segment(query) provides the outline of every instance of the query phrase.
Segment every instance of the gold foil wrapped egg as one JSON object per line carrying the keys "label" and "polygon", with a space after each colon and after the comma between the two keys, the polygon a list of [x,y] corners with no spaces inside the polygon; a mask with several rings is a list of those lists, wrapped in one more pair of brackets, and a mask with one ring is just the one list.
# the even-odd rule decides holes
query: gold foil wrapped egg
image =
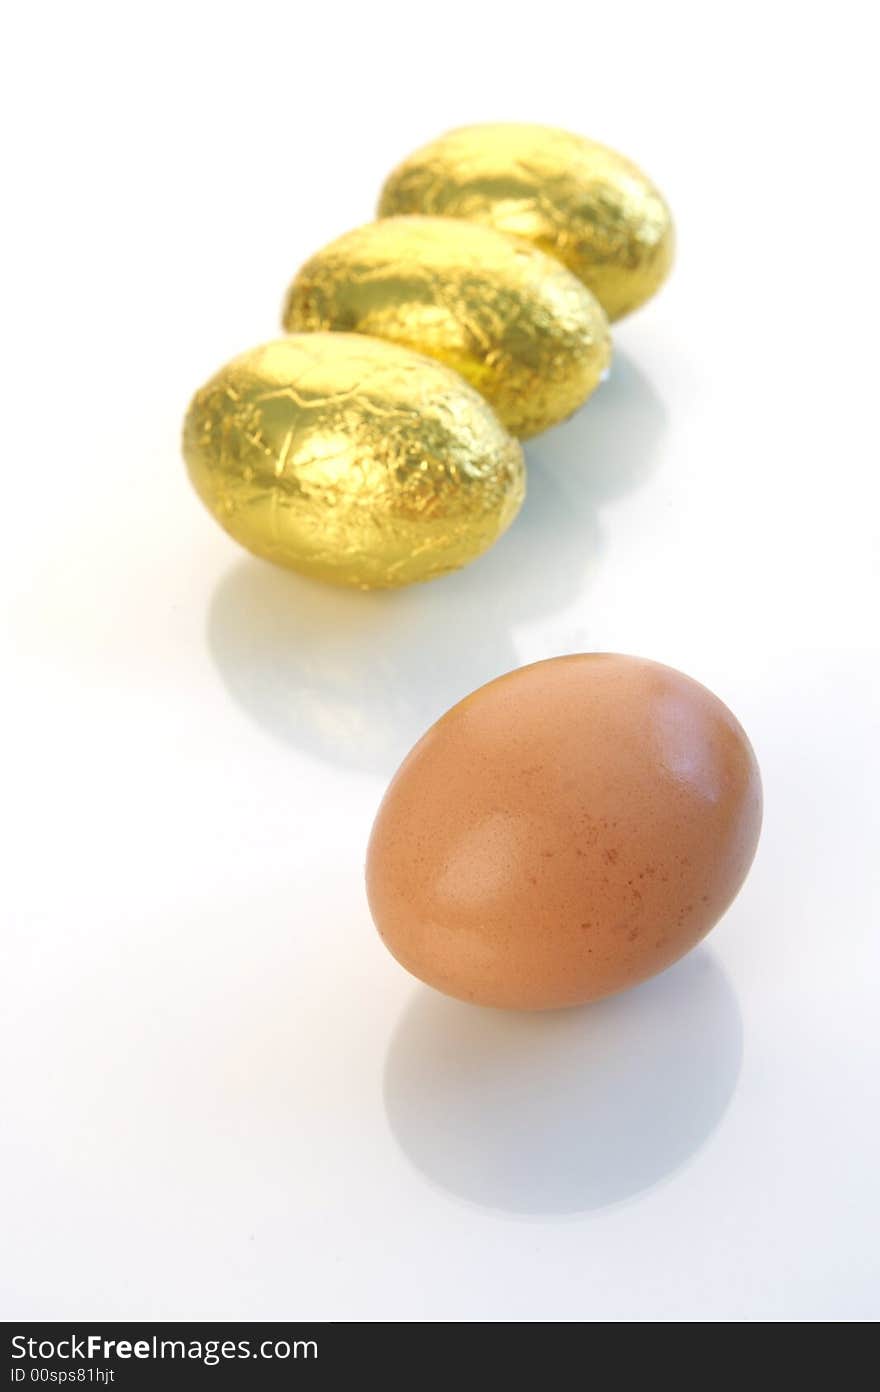
{"label": "gold foil wrapped egg", "polygon": [[251,552],[318,579],[366,589],[402,586],[458,569],[488,549],[514,518],[525,494],[523,452],[478,393],[447,367],[398,345],[360,335],[315,333],[290,336],[246,352],[221,369],[193,398],[184,423],[183,452],[195,490],[223,528]]}
{"label": "gold foil wrapped egg", "polygon": [[499,123],[455,129],[409,156],[388,177],[380,198],[379,215],[424,214],[468,219],[527,240],[562,261],[594,294],[611,320],[619,319],[652,297],[667,276],[673,260],[674,232],[669,209],[660,193],[633,163],[607,147],[566,131],[534,125]]}
{"label": "gold foil wrapped egg", "polygon": [[392,340],[443,361],[464,376],[489,402],[509,430],[520,439],[530,437],[570,416],[595,389],[611,357],[606,315],[594,297],[570,271],[542,251],[483,226],[450,218],[410,216],[390,218],[355,229],[321,250],[304,265],[290,286],[282,320],[289,331],[337,330],[358,332]]}

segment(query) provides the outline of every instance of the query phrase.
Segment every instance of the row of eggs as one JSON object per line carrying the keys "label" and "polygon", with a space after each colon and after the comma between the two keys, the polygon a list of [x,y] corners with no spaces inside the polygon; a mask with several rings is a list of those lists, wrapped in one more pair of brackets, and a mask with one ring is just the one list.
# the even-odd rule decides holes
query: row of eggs
{"label": "row of eggs", "polygon": [[184,427],[184,455],[196,491],[225,530],[254,553],[318,579],[365,588],[393,587],[429,579],[460,567],[484,552],[508,528],[524,500],[526,471],[520,442],[570,416],[596,388],[611,360],[608,323],[637,307],[659,287],[671,264],[674,232],[664,200],[635,165],[599,144],[550,128],[510,124],[471,127],[451,132],[409,157],[388,177],[380,198],[379,219],[338,239],[306,262],[291,284],[284,307],[285,337],[244,353],[221,369],[193,398]]}
{"label": "row of eggs", "polygon": [[[345,235],[309,259],[292,282],[284,308],[285,337],[235,358],[196,394],[186,418],[183,450],[197,492],[224,528],[254,553],[320,579],[368,589],[427,580],[469,562],[492,545],[517,515],[526,487],[521,441],[551,427],[582,405],[607,371],[611,353],[608,324],[644,303],[667,275],[673,251],[672,223],[662,198],[636,168],[610,150],[562,131],[497,124],[454,131],[408,158],[385,182],[377,221]],[[574,1005],[624,989],[669,966],[706,934],[734,898],[752,861],[761,823],[761,783],[753,751],[741,726],[717,697],[683,674],[653,662],[610,654],[578,654],[534,664],[496,679],[455,706],[417,743],[392,781],[376,817],[367,853],[367,891],[372,914],[386,947],[415,975],[448,994],[485,1005],[532,1009]]]}

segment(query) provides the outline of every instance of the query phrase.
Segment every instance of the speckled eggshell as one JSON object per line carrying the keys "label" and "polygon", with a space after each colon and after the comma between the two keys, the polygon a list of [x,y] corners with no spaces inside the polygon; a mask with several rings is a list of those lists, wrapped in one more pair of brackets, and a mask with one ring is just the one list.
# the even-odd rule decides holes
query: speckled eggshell
{"label": "speckled eggshell", "polygon": [[756,849],[762,814],[761,783],[754,754],[742,727],[718,698],[688,676],[651,661],[608,653],[559,657],[516,670],[477,690],[442,717],[415,746],[393,779],[375,820],[367,856],[367,890],[373,918],[390,952],[414,975],[447,994],[484,1005],[529,1009],[560,1007],[591,1001],[632,986],[669,966],[699,942],[726,910],[742,884]]}

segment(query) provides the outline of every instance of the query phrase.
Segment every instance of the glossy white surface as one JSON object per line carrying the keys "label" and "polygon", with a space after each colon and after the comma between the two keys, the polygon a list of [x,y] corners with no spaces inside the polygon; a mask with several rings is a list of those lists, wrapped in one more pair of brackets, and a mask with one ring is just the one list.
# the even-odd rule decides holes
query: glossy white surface
{"label": "glossy white surface", "polygon": [[[876,193],[871,49],[856,4],[836,5],[832,24],[811,7],[742,5],[730,27],[697,4],[516,8],[449,4],[428,56],[404,5],[300,7],[256,2],[243,10],[214,5],[45,7],[17,13],[3,87],[14,132],[4,277],[3,537],[5,810],[2,943],[3,1317],[711,1321],[872,1320],[878,1309],[877,708]],[[531,495],[515,530],[469,571],[422,589],[374,597],[325,590],[246,558],[216,529],[188,488],[177,443],[187,396],[227,356],[275,332],[282,293],[300,260],[369,215],[385,171],[407,150],[449,125],[502,116],[579,128],[633,155],[666,191],[679,222],[679,265],[663,295],[618,328],[614,374],[580,416],[529,446]],[[494,1015],[441,999],[404,976],[371,930],[360,877],[364,845],[385,781],[410,744],[443,709],[481,682],[524,661],[582,648],[635,652],[678,666],[716,690],[747,727],[763,769],[767,810],[763,840],[747,887],[707,946],[661,979],[591,1010],[541,1018]]]}

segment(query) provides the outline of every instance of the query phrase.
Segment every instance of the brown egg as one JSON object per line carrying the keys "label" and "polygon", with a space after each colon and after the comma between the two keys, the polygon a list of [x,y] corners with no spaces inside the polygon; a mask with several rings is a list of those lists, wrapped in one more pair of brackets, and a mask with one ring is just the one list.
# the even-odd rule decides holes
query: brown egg
{"label": "brown egg", "polygon": [[708,690],[676,670],[643,659],[610,654],[584,654],[555,658],[513,671],[476,691],[445,714],[414,747],[394,777],[376,817],[367,856],[367,889],[372,916],[387,947],[406,969],[442,992],[479,1004],[528,1009],[563,1007],[596,999],[629,987],[663,970],[692,948],[716,923],[737,894],[752,860],[760,831],[762,800],[759,770],[747,736],[730,711]]}

